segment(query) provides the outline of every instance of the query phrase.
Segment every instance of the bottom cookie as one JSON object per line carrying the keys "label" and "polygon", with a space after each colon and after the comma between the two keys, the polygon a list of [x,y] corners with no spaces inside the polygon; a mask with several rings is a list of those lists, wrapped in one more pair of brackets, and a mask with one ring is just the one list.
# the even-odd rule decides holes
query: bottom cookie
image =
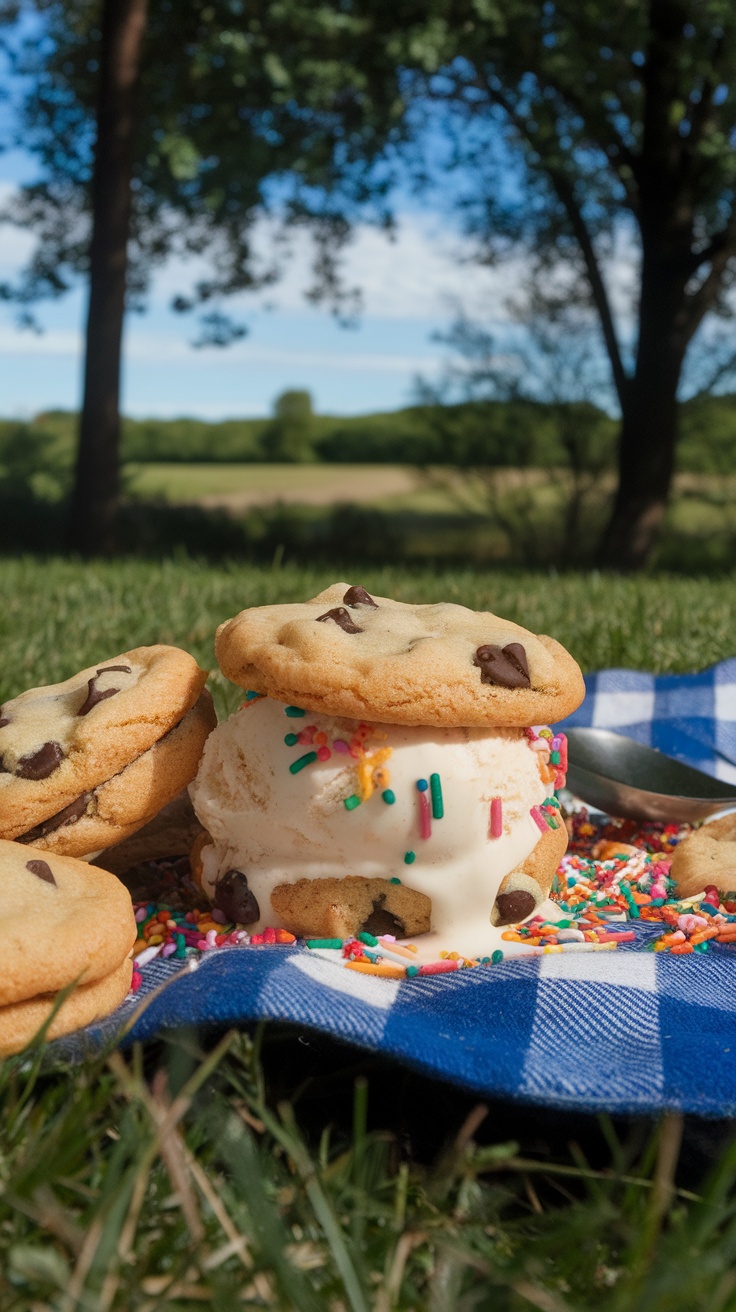
{"label": "bottom cookie", "polygon": [[[132,961],[127,957],[119,967],[106,976],[89,984],[79,986],[61,1003],[44,1037],[50,1041],[109,1015],[122,1002],[129,992],[132,975]],[[56,994],[43,994],[25,1001],[0,1007],[0,1058],[22,1051],[33,1039],[54,1009]]]}
{"label": "bottom cookie", "polygon": [[287,929],[298,937],[313,938],[346,938],[362,931],[374,934],[391,934],[398,938],[414,937],[430,930],[431,899],[418,891],[385,879],[349,876],[342,879],[303,879],[291,884],[281,884],[274,889],[271,898],[273,908]]}
{"label": "bottom cookie", "polygon": [[568,835],[561,817],[556,829],[548,828],[525,861],[508,874],[501,884],[491,914],[491,923],[497,927],[517,923],[529,917],[549,896],[557,868],[567,849]]}

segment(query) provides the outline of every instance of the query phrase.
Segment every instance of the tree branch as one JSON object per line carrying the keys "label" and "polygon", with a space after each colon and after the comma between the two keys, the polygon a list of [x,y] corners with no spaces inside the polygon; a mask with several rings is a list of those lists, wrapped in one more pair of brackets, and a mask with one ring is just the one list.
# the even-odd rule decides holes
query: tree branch
{"label": "tree branch", "polygon": [[730,260],[736,256],[736,220],[729,225],[730,240],[724,240],[711,257],[709,272],[695,292],[685,295],[682,314],[687,342],[693,337],[703,319],[715,302],[722,284],[723,278]]}
{"label": "tree branch", "polygon": [[573,186],[568,176],[561,172],[550,170],[549,175],[556,192],[566,212],[583,257],[594,304],[599,317],[604,340],[609,358],[619,403],[623,409],[628,388],[628,380],[624,367],[609,298],[590,233],[574,194]]}
{"label": "tree branch", "polygon": [[[625,403],[628,387],[628,380],[624,367],[609,298],[600,268],[591,236],[580,207],[575,198],[573,185],[569,177],[561,170],[546,166],[546,172],[565,211],[582,254],[594,305],[599,317],[602,332],[611,367],[615,389],[622,409]],[[525,124],[500,90],[489,86],[486,90],[490,98],[504,111],[519,134],[534,148],[538,149],[538,143],[530,138]]]}

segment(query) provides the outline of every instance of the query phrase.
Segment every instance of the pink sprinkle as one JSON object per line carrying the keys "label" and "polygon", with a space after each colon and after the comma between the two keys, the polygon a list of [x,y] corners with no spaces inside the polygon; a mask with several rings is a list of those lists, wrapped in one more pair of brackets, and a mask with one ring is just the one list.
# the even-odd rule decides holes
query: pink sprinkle
{"label": "pink sprinkle", "polygon": [[137,923],[141,923],[146,920],[147,916],[147,909],[145,906],[140,908],[135,913],[135,920]]}
{"label": "pink sprinkle", "polygon": [[137,991],[140,987],[142,983],[142,976],[140,972],[134,969],[132,974],[131,983],[131,991]]}
{"label": "pink sprinkle", "polygon": [[534,820],[541,832],[546,833],[548,827],[545,819],[539,807],[535,806],[530,809],[530,814]]}
{"label": "pink sprinkle", "polygon": [[330,748],[325,745],[321,745],[317,750],[317,756],[320,761],[325,761],[331,758],[331,753]]}
{"label": "pink sprinkle", "polygon": [[501,797],[494,797],[491,802],[490,823],[490,829],[491,837],[495,839],[501,837],[503,832],[502,801]]}
{"label": "pink sprinkle", "polygon": [[197,940],[195,945],[197,949],[202,951],[207,950],[208,946],[205,938],[201,938]]}
{"label": "pink sprinkle", "polygon": [[210,918],[216,923],[222,924],[227,923],[227,918],[224,913],[219,908],[215,908],[210,913]]}
{"label": "pink sprinkle", "polygon": [[419,967],[418,973],[420,976],[447,973],[459,969],[460,963],[453,959],[448,959],[426,964]]}
{"label": "pink sprinkle", "polygon": [[161,952],[161,956],[165,958],[169,956],[176,951],[176,943],[168,943],[163,945]]}
{"label": "pink sprinkle", "polygon": [[333,750],[339,753],[348,754],[350,753],[350,748],[348,743],[341,739],[337,739],[332,743]]}
{"label": "pink sprinkle", "polygon": [[431,811],[429,799],[427,791],[417,793],[419,808],[419,823],[420,837],[428,840],[431,836]]}
{"label": "pink sprinkle", "polygon": [[263,934],[263,940],[264,944],[274,944],[276,940],[275,928],[269,926],[264,929]]}
{"label": "pink sprinkle", "polygon": [[216,945],[216,931],[211,930],[206,933],[206,941],[209,948],[214,948]]}

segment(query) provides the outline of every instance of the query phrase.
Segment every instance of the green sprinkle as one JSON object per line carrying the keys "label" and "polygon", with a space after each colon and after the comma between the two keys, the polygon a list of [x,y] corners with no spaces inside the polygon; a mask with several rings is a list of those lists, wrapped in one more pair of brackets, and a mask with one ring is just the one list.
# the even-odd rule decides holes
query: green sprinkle
{"label": "green sprinkle", "polygon": [[354,794],[344,799],[344,806],[346,810],[351,811],[361,804],[361,799],[358,795]]}
{"label": "green sprinkle", "polygon": [[292,774],[297,773],[317,759],[317,751],[312,751],[305,754],[290,764],[289,769]]}
{"label": "green sprinkle", "polygon": [[430,774],[430,784],[432,807],[432,814],[434,819],[439,819],[444,817],[444,811],[443,799],[440,775],[436,773]]}
{"label": "green sprinkle", "polygon": [[416,854],[412,851],[407,851],[404,856],[404,863],[408,865],[413,864],[416,859]]}
{"label": "green sprinkle", "polygon": [[290,733],[284,736],[284,741],[287,746],[293,746],[297,744],[299,740],[297,734],[293,733]]}
{"label": "green sprinkle", "polygon": [[304,710],[294,706],[287,706],[285,709],[285,714],[291,718],[300,718],[305,716],[306,712]]}
{"label": "green sprinkle", "polygon": [[561,756],[559,751],[554,751],[550,753],[549,762],[553,765],[559,765],[561,762]]}
{"label": "green sprinkle", "polygon": [[492,964],[498,964],[502,962],[504,958],[504,954],[502,950],[498,949],[492,953],[491,960]]}
{"label": "green sprinkle", "polygon": [[561,920],[557,922],[557,928],[568,928],[573,927],[573,922],[569,920]]}
{"label": "green sprinkle", "polygon": [[357,934],[357,939],[368,946],[374,947],[378,946],[379,941],[377,937],[366,931],[362,931]]}
{"label": "green sprinkle", "polygon": [[385,803],[389,805],[393,805],[396,799],[395,794],[392,789],[387,789],[382,792],[382,798]]}
{"label": "green sprinkle", "polygon": [[261,696],[261,694],[257,692],[249,689],[246,693],[246,700],[251,701]]}
{"label": "green sprinkle", "polygon": [[560,805],[559,800],[556,795],[552,795],[552,796],[545,798],[542,804],[544,806],[551,806],[559,810]]}
{"label": "green sprinkle", "polygon": [[559,828],[559,821],[554,818],[548,814],[546,814],[545,817],[548,827],[555,830]]}
{"label": "green sprinkle", "polygon": [[406,976],[413,978],[419,974],[419,967],[412,965],[406,966]]}
{"label": "green sprinkle", "polygon": [[307,939],[306,944],[307,948],[314,949],[342,949],[343,940],[339,938],[327,938],[325,939]]}
{"label": "green sprinkle", "polygon": [[396,885],[400,885],[402,881],[397,877],[393,877],[388,881],[392,884]]}

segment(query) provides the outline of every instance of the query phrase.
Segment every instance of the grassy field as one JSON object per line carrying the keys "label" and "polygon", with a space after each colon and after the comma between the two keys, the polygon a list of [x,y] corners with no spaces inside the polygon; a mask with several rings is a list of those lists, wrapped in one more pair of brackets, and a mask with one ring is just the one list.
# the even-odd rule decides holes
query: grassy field
{"label": "grassy field", "polygon": [[[34,684],[60,681],[78,669],[134,646],[161,641],[181,645],[191,651],[206,669],[214,667],[213,640],[216,625],[247,606],[307,598],[346,573],[342,568],[300,568],[292,563],[272,570],[234,563],[214,567],[192,560],[99,562],[83,567],[59,558],[48,560],[0,558],[0,701]],[[536,631],[549,633],[566,644],[586,671],[617,664],[663,672],[689,672],[736,654],[733,614],[734,579],[731,575],[711,581],[664,575],[635,578],[598,574],[570,574],[386,567],[350,573],[348,581],[361,583],[374,593],[421,602],[447,600],[500,613]],[[237,692],[214,680],[223,712]]]}
{"label": "grassy field", "polygon": [[[399,557],[419,564],[439,559],[489,568],[512,565],[545,569],[551,562],[574,568],[592,560],[614,489],[613,475],[584,476],[575,485],[568,470],[499,468],[484,471],[388,464],[340,465],[138,463],[126,465],[127,488],[141,512],[148,503],[148,528],[165,520],[180,537],[161,542],[164,549],[181,540],[188,550],[213,553],[213,517],[220,517],[219,553],[268,558],[280,541],[288,557],[335,556],[342,541],[357,556],[353,533],[365,544],[363,555],[377,563]],[[677,477],[657,558],[658,566],[691,573],[726,569],[736,563],[736,477],[686,473]]]}
{"label": "grassy field", "polygon": [[130,490],[140,497],[163,497],[173,502],[225,506],[235,510],[282,501],[300,504],[329,505],[344,501],[382,503],[388,498],[411,495],[421,486],[421,476],[416,470],[393,465],[377,465],[199,464],[130,463],[126,468]]}
{"label": "grassy field", "polygon": [[[314,1036],[271,1026],[250,1036],[182,1033],[148,1047],[48,1069],[39,1053],[0,1065],[0,1312],[222,1312],[265,1307],[297,1312],[635,1312],[733,1312],[736,1308],[736,1160],[732,1126],[686,1126],[684,1155],[675,1177],[682,1123],[673,1113],[656,1126],[498,1105],[486,1116],[472,1096]],[[54,681],[142,642],[179,642],[211,670],[213,627],[245,605],[309,597],[344,571],[228,565],[215,569],[184,558],[159,565],[127,560],[81,567],[71,561],[0,560],[0,701],[35,683]],[[449,600],[497,611],[564,640],[587,670],[614,663],[669,672],[697,669],[736,652],[732,618],[734,579],[643,578],[395,568],[350,577],[375,592],[421,601]],[[212,675],[221,715],[238,703],[240,693]]]}

